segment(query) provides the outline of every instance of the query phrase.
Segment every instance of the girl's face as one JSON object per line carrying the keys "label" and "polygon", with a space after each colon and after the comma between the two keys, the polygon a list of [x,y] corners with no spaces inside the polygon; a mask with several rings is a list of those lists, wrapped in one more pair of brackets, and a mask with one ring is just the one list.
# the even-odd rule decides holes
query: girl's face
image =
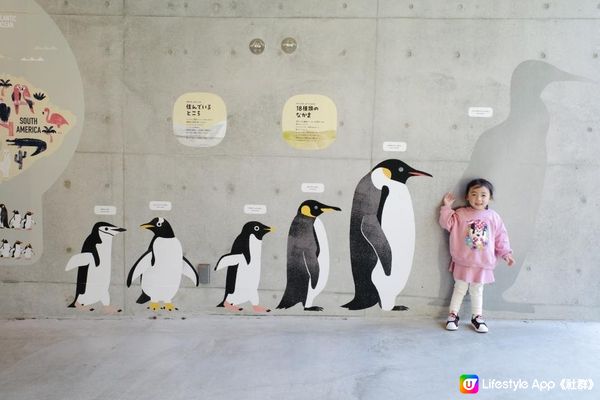
{"label": "girl's face", "polygon": [[477,186],[470,188],[466,198],[467,201],[471,207],[477,210],[485,210],[487,207],[490,200],[490,192],[486,187],[482,186]]}

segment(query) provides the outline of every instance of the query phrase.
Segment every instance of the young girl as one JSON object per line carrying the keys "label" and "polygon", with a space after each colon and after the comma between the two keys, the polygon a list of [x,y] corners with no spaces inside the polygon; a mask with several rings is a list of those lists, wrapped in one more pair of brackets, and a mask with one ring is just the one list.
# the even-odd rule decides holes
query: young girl
{"label": "young girl", "polygon": [[439,222],[442,227],[450,232],[450,251],[452,260],[450,266],[455,282],[446,325],[446,329],[453,331],[458,329],[459,318],[458,314],[464,297],[468,289],[470,294],[472,313],[471,321],[476,331],[482,333],[488,332],[488,328],[482,315],[483,293],[483,284],[495,282],[493,271],[496,265],[498,256],[504,259],[509,267],[515,263],[513,258],[506,229],[500,216],[492,210],[488,209],[488,203],[493,197],[493,185],[485,179],[475,179],[468,183],[465,195],[468,205],[454,210],[451,207],[456,197],[451,193],[447,193],[443,199],[443,204],[440,210]]}

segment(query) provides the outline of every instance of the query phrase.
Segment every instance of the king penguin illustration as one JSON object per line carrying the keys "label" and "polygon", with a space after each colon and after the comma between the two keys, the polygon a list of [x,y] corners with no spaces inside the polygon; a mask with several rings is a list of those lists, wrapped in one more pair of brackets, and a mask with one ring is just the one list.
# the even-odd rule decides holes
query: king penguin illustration
{"label": "king penguin illustration", "polygon": [[385,311],[407,310],[406,306],[395,306],[396,297],[406,285],[412,266],[415,241],[415,225],[412,201],[406,183],[409,178],[415,176],[432,176],[428,173],[417,170],[397,159],[388,159],[378,164],[358,183],[354,195],[351,215],[350,232],[350,246],[351,266],[355,289],[354,299],[342,306],[352,310],[364,309],[377,304]]}
{"label": "king penguin illustration", "polygon": [[9,228],[8,212],[6,207],[4,204],[0,204],[0,228]]}
{"label": "king penguin illustration", "polygon": [[282,298],[277,309],[288,309],[299,303],[303,304],[305,311],[323,311],[322,307],[314,305],[314,300],[322,291],[326,285],[329,274],[329,247],[325,227],[319,217],[322,213],[332,211],[342,211],[337,207],[326,205],[314,200],[308,200],[301,203],[289,230],[287,246],[287,284]]}
{"label": "king penguin illustration", "polygon": [[[497,190],[492,207],[501,215],[509,233],[513,252],[516,261],[512,268],[505,268],[501,274],[497,274],[494,289],[486,293],[486,309],[527,312],[534,312],[532,305],[507,302],[503,295],[515,282],[528,251],[531,247],[536,229],[536,221],[543,193],[547,161],[546,141],[550,125],[550,115],[541,97],[543,91],[551,82],[566,81],[590,82],[589,80],[565,72],[545,62],[536,60],[527,60],[518,65],[512,75],[510,89],[510,109],[508,117],[502,122],[482,133],[475,144],[468,166],[454,191],[458,198],[464,198],[464,187],[473,178],[484,178],[492,182]],[[450,280],[442,280],[439,297],[449,299],[452,288],[444,283]],[[443,266],[443,273],[447,275],[447,266]]]}
{"label": "king penguin illustration", "polygon": [[77,283],[74,301],[67,307],[74,307],[85,310],[93,311],[92,305],[98,302],[102,303],[104,313],[110,314],[122,311],[110,305],[110,298],[109,289],[111,278],[112,241],[114,236],[126,230],[106,222],[97,222],[93,227],[90,234],[85,239],[80,253],[72,256],[66,266],[65,271],[69,271],[73,269],[77,268]]}
{"label": "king penguin illustration", "polygon": [[262,238],[268,233],[273,231],[274,229],[257,221],[246,222],[241,232],[234,241],[230,253],[223,255],[218,261],[215,267],[216,271],[227,267],[225,294],[222,302],[216,307],[224,307],[229,310],[235,312],[242,311],[239,305],[249,301],[252,305],[253,311],[259,313],[270,312],[270,310],[260,305],[259,300],[258,288],[260,280],[261,268]]}
{"label": "king penguin illustration", "polygon": [[183,255],[182,245],[175,235],[171,226],[168,221],[161,217],[157,217],[140,227],[153,231],[154,235],[147,250],[135,263],[128,274],[127,283],[128,288],[136,278],[140,276],[142,292],[136,303],[143,304],[150,301],[149,308],[153,311],[159,311],[161,301],[163,305],[162,309],[172,311],[177,309],[172,301],[180,286],[182,274],[190,279],[197,287],[199,282],[198,274],[190,262]]}

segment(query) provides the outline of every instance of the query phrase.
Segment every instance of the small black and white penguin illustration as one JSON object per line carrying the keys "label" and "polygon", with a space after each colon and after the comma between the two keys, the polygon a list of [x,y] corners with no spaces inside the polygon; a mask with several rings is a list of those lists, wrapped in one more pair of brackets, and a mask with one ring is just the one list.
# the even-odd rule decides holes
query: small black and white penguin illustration
{"label": "small black and white penguin illustration", "polygon": [[2,240],[0,243],[0,257],[5,258],[9,258],[11,255],[11,247],[8,241],[9,240],[3,239]]}
{"label": "small black and white penguin illustration", "polygon": [[215,267],[215,271],[225,268],[227,268],[225,294],[222,302],[216,307],[224,307],[231,311],[237,312],[243,310],[238,306],[249,301],[252,305],[253,311],[259,313],[270,312],[270,310],[260,305],[259,300],[258,288],[260,280],[261,268],[262,238],[274,229],[257,221],[246,222],[241,232],[236,238],[233,243],[230,253],[223,255],[218,261]]}
{"label": "small black and white penguin illustration", "polygon": [[127,282],[128,288],[137,277],[141,277],[141,283],[142,293],[136,303],[143,304],[150,301],[149,308],[153,311],[159,311],[161,301],[165,305],[161,308],[171,311],[177,309],[172,302],[180,286],[182,274],[192,280],[196,287],[199,283],[199,277],[193,266],[183,255],[183,250],[180,241],[176,238],[172,228],[168,221],[161,217],[157,217],[140,227],[151,230],[154,234],[147,251],[135,262],[128,275]]}
{"label": "small black and white penguin illustration", "polygon": [[23,251],[22,242],[17,240],[14,243],[10,250],[10,257],[17,259],[20,259]]}
{"label": "small black and white penguin illustration", "polygon": [[[463,198],[465,185],[474,178],[484,178],[492,182],[498,191],[498,195],[494,199],[493,209],[500,214],[510,234],[512,250],[516,261],[512,268],[504,269],[502,274],[497,274],[494,289],[486,294],[486,309],[523,312],[533,312],[534,308],[530,304],[511,302],[504,299],[503,294],[513,286],[521,270],[520,266],[527,259],[527,252],[531,249],[536,232],[536,222],[542,199],[548,160],[547,156],[546,143],[552,118],[542,98],[542,94],[548,85],[554,82],[590,82],[586,79],[566,72],[546,62],[538,60],[526,60],[518,65],[512,73],[510,85],[510,110],[506,119],[482,133],[475,143],[468,165],[454,191],[458,198]],[[449,298],[452,291],[447,279],[441,279],[440,298]]]}
{"label": "small black and white penguin illustration", "polygon": [[110,305],[110,298],[109,289],[111,278],[112,241],[114,236],[126,230],[106,222],[96,222],[85,240],[80,253],[72,256],[66,264],[65,272],[77,268],[77,283],[74,301],[67,307],[73,307],[85,310],[93,311],[92,305],[98,302],[102,303],[104,313],[111,314],[122,311]]}
{"label": "small black and white penguin illustration", "polygon": [[32,229],[35,222],[33,218],[33,212],[29,211],[28,211],[22,219],[21,224],[22,229],[28,230]]}
{"label": "small black and white penguin illustration", "polygon": [[9,228],[8,212],[6,207],[4,204],[0,204],[0,228]]}
{"label": "small black and white penguin illustration", "polygon": [[407,310],[405,306],[395,306],[396,297],[406,285],[412,266],[415,241],[415,225],[412,201],[406,183],[409,178],[415,176],[432,176],[425,172],[417,170],[397,159],[388,159],[378,164],[365,176],[359,182],[354,193],[350,229],[350,245],[351,265],[355,289],[354,299],[342,306],[352,310],[364,309],[379,304],[384,311],[397,310]]}
{"label": "small black and white penguin illustration", "polygon": [[9,228],[14,229],[20,229],[21,227],[21,222],[22,218],[18,210],[13,210],[13,215],[10,220],[9,223]]}
{"label": "small black and white penguin illustration", "polygon": [[30,260],[33,256],[35,254],[33,250],[32,246],[30,243],[24,248],[23,253],[23,257],[26,259]]}
{"label": "small black and white penguin illustration", "polygon": [[339,207],[329,206],[314,200],[309,200],[302,202],[289,230],[287,248],[287,281],[285,291],[277,309],[288,309],[301,302],[305,311],[323,311],[322,307],[313,304],[316,297],[324,288],[327,282],[329,274],[329,247],[325,228],[319,217],[322,213],[330,211],[341,211]]}

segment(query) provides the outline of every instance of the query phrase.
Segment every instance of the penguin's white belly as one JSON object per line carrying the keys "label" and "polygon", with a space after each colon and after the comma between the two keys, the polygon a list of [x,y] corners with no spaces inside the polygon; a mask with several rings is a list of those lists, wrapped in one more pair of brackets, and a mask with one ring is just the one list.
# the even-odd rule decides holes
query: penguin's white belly
{"label": "penguin's white belly", "polygon": [[84,305],[89,305],[97,302],[103,300],[104,305],[108,305],[108,293],[110,284],[111,272],[111,243],[100,243],[97,247],[100,263],[97,267],[91,264],[88,266],[88,270],[86,282],[86,289],[84,293],[77,298],[78,302]]}
{"label": "penguin's white belly", "polygon": [[258,287],[260,282],[262,242],[252,235],[250,237],[250,264],[242,263],[238,265],[234,292],[227,296],[227,301],[233,304],[241,304],[247,302],[249,302],[254,305],[258,305]]}
{"label": "penguin's white belly", "polygon": [[153,244],[153,248],[155,259],[154,265],[149,267],[142,276],[142,289],[150,297],[152,302],[164,302],[169,303],[178,291],[180,285],[183,268],[183,253],[181,244],[177,238],[157,238]]}
{"label": "penguin's white belly", "polygon": [[329,273],[329,250],[327,237],[325,228],[322,222],[317,218],[316,218],[313,226],[315,231],[320,250],[318,258],[319,276],[316,287],[313,289],[309,278],[308,287],[307,298],[305,303],[305,307],[312,307],[314,299],[320,294],[326,285]]}
{"label": "penguin's white belly", "polygon": [[391,272],[389,276],[385,275],[383,268],[379,259],[372,273],[372,280],[378,291],[381,302],[382,309],[391,310],[394,306],[396,296],[402,291],[408,280],[412,266],[415,242],[415,229],[414,214],[410,195],[405,185],[400,183],[392,182],[388,185],[390,192],[385,203],[381,219],[382,228],[391,249]]}
{"label": "penguin's white belly", "polygon": [[0,248],[0,256],[5,257],[10,257],[10,246],[7,244]]}

